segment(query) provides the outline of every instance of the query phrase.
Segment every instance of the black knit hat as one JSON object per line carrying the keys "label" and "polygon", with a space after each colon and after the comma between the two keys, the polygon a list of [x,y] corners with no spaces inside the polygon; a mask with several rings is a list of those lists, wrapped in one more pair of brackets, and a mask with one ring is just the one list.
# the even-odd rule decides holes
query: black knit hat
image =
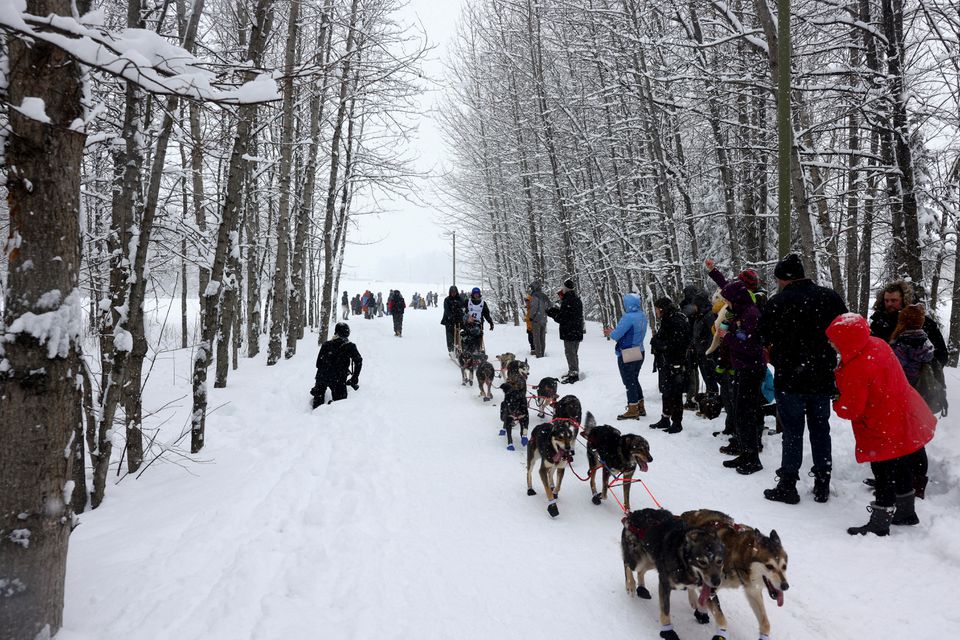
{"label": "black knit hat", "polygon": [[575,289],[574,281],[571,279],[566,279],[563,283],[563,290],[566,291],[570,291]]}
{"label": "black knit hat", "polygon": [[777,279],[784,280],[794,280],[801,279],[805,277],[804,267],[800,258],[797,254],[789,254],[776,264],[774,274]]}

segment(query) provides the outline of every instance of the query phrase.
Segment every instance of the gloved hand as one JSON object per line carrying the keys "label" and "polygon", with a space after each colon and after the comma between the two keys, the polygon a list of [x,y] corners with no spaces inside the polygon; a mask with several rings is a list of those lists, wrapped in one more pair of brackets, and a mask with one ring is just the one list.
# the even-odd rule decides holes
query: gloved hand
{"label": "gloved hand", "polygon": [[349,379],[347,384],[355,390],[358,390],[359,386],[358,381],[359,383],[358,376],[354,376]]}

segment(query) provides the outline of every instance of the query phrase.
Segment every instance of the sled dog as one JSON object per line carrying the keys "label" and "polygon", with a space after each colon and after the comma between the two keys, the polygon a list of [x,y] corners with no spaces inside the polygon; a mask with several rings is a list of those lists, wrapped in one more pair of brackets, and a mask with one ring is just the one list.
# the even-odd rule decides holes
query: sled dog
{"label": "sled dog", "polygon": [[500,365],[500,375],[501,379],[506,379],[507,370],[510,363],[517,359],[514,353],[507,352],[494,357],[499,361]]}
{"label": "sled dog", "polygon": [[540,460],[539,473],[548,501],[548,513],[553,517],[557,517],[559,513],[556,503],[566,465],[573,458],[573,447],[576,437],[574,429],[566,420],[538,424],[531,433],[530,444],[527,449],[527,474],[528,496],[537,495],[532,485],[532,474],[535,463]]}
{"label": "sled dog", "polygon": [[[630,512],[630,490],[634,474],[637,467],[645,473],[648,469],[648,464],[653,461],[648,442],[642,436],[631,434],[623,434],[617,429],[608,425],[597,425],[593,415],[588,411],[582,433],[587,442],[587,452],[589,468],[589,477],[593,503],[597,505],[607,498],[608,485],[613,475],[622,476],[623,482],[624,507]],[[602,467],[603,492],[597,492],[595,480],[596,472]]]}
{"label": "sled dog", "polygon": [[[775,529],[768,536],[753,528],[735,523],[731,517],[718,511],[702,509],[683,513],[680,517],[687,527],[706,529],[715,531],[725,547],[723,580],[718,588],[743,588],[751,608],[757,619],[760,637],[767,637],[770,633],[770,625],[763,601],[763,591],[766,590],[770,598],[782,607],[784,599],[784,592],[790,587],[786,575],[788,558]],[[710,602],[718,628],[726,629],[727,621],[720,607],[718,598],[714,597]],[[690,593],[690,604],[694,607],[696,619],[703,623],[708,622],[708,615]]]}
{"label": "sled dog", "polygon": [[508,381],[500,385],[500,389],[504,391],[505,396],[500,408],[500,416],[502,423],[500,435],[507,435],[507,450],[515,451],[512,435],[514,425],[520,425],[521,446],[527,446],[528,442],[527,433],[529,425],[529,416],[524,387],[517,388]]}
{"label": "sled dog", "polygon": [[[654,567],[658,572],[661,637],[665,640],[680,640],[671,625],[670,608],[671,591],[677,589],[700,590],[696,601],[701,609],[715,599],[714,590],[722,584],[725,553],[725,548],[716,532],[710,529],[689,527],[682,519],[663,509],[642,509],[631,513],[623,519],[621,542],[627,593],[631,594],[635,591],[640,598],[649,599],[651,595],[644,585],[644,574]],[[638,576],[634,580],[634,570]]]}
{"label": "sled dog", "polygon": [[480,396],[485,402],[491,400],[493,396],[492,391],[492,385],[495,373],[492,363],[485,361],[477,365],[476,375]]}
{"label": "sled dog", "polygon": [[537,387],[537,395],[536,402],[538,409],[538,418],[545,418],[545,408],[549,406],[551,407],[555,406],[558,396],[557,391],[559,380],[553,377],[543,377]]}

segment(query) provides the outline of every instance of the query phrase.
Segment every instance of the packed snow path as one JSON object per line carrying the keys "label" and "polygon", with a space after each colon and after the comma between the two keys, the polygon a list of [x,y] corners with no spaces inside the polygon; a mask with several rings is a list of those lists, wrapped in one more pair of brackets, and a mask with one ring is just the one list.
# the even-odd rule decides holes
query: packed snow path
{"label": "packed snow path", "polygon": [[[346,401],[308,410],[316,353],[315,336],[307,336],[295,358],[267,368],[261,355],[232,372],[227,390],[211,390],[211,407],[227,403],[208,419],[206,449],[194,459],[174,456],[111,488],[102,508],[84,515],[70,542],[63,640],[404,638],[658,638],[655,573],[647,574],[655,600],[643,601],[625,594],[619,548],[621,511],[614,500],[593,506],[588,486],[567,474],[560,496],[560,517],[551,520],[537,476],[537,497],[526,496],[524,451],[508,452],[498,434],[499,389],[490,403],[480,401],[476,387],[461,387],[458,369],[447,359],[438,310],[406,312],[403,339],[393,337],[390,319],[351,319],[352,335],[365,360],[360,389]],[[664,506],[676,512],[703,507],[719,509],[766,532],[776,528],[790,556],[785,607],[765,598],[774,640],[952,638],[960,623],[952,589],[960,562],[960,504],[956,473],[960,444],[951,418],[943,422],[929,451],[935,483],[919,506],[920,528],[895,527],[889,539],[847,537],[844,527],[865,522],[870,495],[861,483],[869,469],[855,465],[849,425],[834,418],[835,493],[826,505],[813,503],[806,477],[801,484],[802,503],[792,507],[763,500],[762,489],[772,486],[780,450],[779,436],[765,437],[764,471],[746,478],[720,466],[718,426],[686,413],[683,433],[672,436],[647,429],[661,407],[649,361],[643,366],[642,381],[649,417],[638,422],[615,422],[624,400],[611,345],[593,324],[580,353],[585,380],[561,391],[576,394],[598,420],[647,437],[655,460],[643,478]],[[179,351],[174,359],[158,360],[149,401],[155,407],[188,393],[188,351]],[[733,639],[757,638],[756,622],[741,592],[720,591]],[[714,627],[695,624],[683,593],[673,593],[673,625],[683,639],[708,639]],[[488,353],[528,353],[522,328],[500,326],[485,335]],[[531,382],[565,372],[562,348],[551,323],[546,358],[532,362]],[[161,433],[161,441],[173,439],[189,410],[188,396]],[[653,505],[639,485],[632,494],[634,509]],[[575,466],[582,475],[586,456],[579,446]]]}

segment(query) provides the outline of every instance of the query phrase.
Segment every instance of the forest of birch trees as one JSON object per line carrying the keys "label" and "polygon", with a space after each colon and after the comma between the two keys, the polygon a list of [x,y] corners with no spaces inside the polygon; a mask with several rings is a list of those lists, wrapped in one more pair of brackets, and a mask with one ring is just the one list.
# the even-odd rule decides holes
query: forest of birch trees
{"label": "forest of birch trees", "polygon": [[[159,455],[181,456],[204,447],[208,384],[227,386],[231,370],[265,346],[268,366],[293,355],[308,328],[327,339],[345,250],[366,192],[407,191],[412,170],[403,145],[421,84],[420,66],[427,49],[423,34],[397,19],[400,0],[0,0],[0,81],[5,205],[0,210],[6,241],[2,262],[4,296],[0,358],[0,487],[0,592],[17,616],[0,616],[0,637],[28,638],[59,627],[67,540],[74,514],[103,503],[110,475],[137,474]],[[192,349],[192,410],[179,441],[160,448],[145,431],[142,391],[157,353],[157,328],[147,314],[160,300],[178,300],[179,347]]]}
{"label": "forest of birch trees", "polygon": [[[526,285],[536,278],[552,286],[574,275],[593,318],[609,325],[621,313],[620,293],[639,290],[649,305],[656,295],[678,295],[684,284],[705,285],[704,258],[713,258],[729,272],[755,267],[770,288],[777,255],[777,12],[773,0],[476,0],[466,9],[451,63],[453,90],[443,116],[455,159],[444,190],[455,209],[450,226],[471,229],[469,248],[496,296],[502,319],[515,315]],[[960,296],[960,261],[956,260],[960,185],[960,12],[950,0],[794,0],[792,8],[792,249],[802,255],[808,275],[841,293],[851,310],[867,314],[880,284],[904,276],[921,287],[931,309]],[[960,304],[950,314],[950,341],[955,353],[960,335]]]}

